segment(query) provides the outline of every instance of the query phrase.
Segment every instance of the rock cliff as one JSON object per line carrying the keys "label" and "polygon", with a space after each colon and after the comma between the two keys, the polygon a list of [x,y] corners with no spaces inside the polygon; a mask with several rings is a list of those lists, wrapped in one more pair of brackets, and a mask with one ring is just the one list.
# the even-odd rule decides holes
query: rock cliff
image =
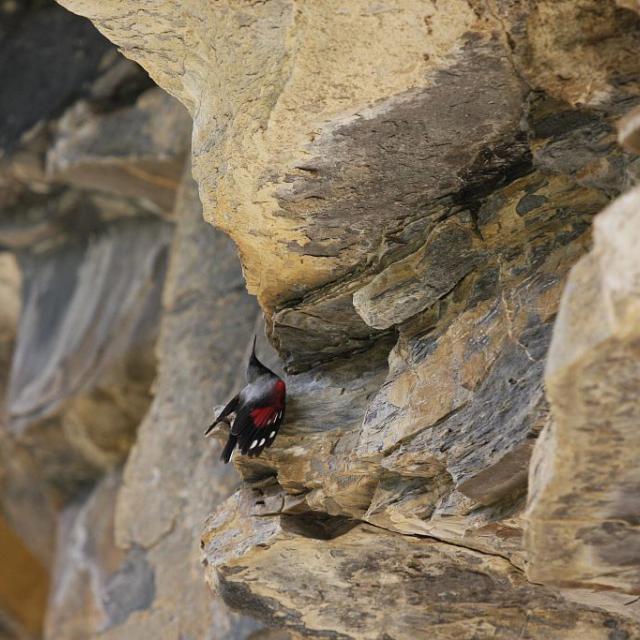
{"label": "rock cliff", "polygon": [[[52,106],[3,134],[3,242],[15,273],[2,297],[12,301],[21,278],[21,320],[9,308],[2,353],[12,360],[6,395],[4,512],[52,583],[44,626],[46,638],[305,638],[393,640],[424,638],[567,638],[621,640],[640,636],[637,433],[640,377],[640,191],[635,186],[640,168],[640,20],[637,3],[594,0],[453,0],[208,2],[204,0],[59,0],[92,23],[177,101],[152,88],[141,69],[117,56],[106,41],[87,29],[87,54]],[[253,331],[266,335],[258,350],[287,373],[288,418],[275,444],[258,459],[234,458],[235,470],[218,462],[220,442],[201,438],[215,407],[238,388]],[[33,528],[34,515],[58,527],[57,541]],[[37,29],[43,16],[36,9],[23,28]],[[19,48],[10,30],[1,46]]]}

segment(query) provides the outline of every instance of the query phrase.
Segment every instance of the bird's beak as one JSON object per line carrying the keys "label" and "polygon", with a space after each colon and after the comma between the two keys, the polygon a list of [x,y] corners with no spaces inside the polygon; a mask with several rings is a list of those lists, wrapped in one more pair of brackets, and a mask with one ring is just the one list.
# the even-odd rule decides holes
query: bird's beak
{"label": "bird's beak", "polygon": [[204,434],[205,437],[212,437],[210,436],[220,437],[222,431],[219,425],[226,425],[228,429],[231,427],[231,423],[230,416],[226,416],[216,420],[207,429]]}

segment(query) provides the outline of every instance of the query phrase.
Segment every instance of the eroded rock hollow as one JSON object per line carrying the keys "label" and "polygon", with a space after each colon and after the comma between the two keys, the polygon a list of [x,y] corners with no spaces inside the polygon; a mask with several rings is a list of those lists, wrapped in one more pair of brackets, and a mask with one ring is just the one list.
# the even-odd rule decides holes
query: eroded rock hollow
{"label": "eroded rock hollow", "polygon": [[[49,480],[61,478],[65,510],[59,524],[55,594],[47,619],[48,638],[72,638],[74,622],[88,637],[115,638],[539,639],[560,638],[622,640],[640,637],[640,469],[635,461],[640,450],[640,192],[637,187],[640,120],[640,19],[636,3],[607,0],[451,0],[211,2],[207,0],[59,0],[92,23],[188,110],[193,122],[189,169],[184,119],[176,102],[148,87],[132,103],[96,118],[78,105],[59,118],[46,157],[47,179],[70,185],[58,200],[101,197],[119,202],[100,240],[61,251],[60,259],[30,253],[22,260],[24,318],[46,298],[50,282],[71,281],[71,309],[44,340],[36,320],[18,333],[8,391],[9,429]],[[273,447],[257,459],[234,458],[236,472],[217,463],[220,445],[200,437],[214,410],[240,383],[251,335],[264,316],[270,363],[287,371],[288,418]],[[69,379],[53,380],[62,358],[76,352],[73,298],[113,310],[94,327],[98,366],[87,394],[88,360],[76,359]],[[93,424],[97,406],[116,380],[138,397],[134,415]],[[97,576],[87,588],[97,611],[87,618],[68,585],[82,577],[69,557],[73,548]],[[54,445],[74,451],[67,474],[54,467],[30,437],[46,428]],[[156,338],[157,367],[132,381],[122,376]],[[95,285],[91,265],[108,270],[115,259],[123,266],[117,289]],[[77,505],[77,484],[100,479],[88,499]],[[143,126],[145,133],[127,141],[126,158],[116,141]],[[42,365],[26,346],[42,339]],[[94,545],[78,545],[97,520]]]}

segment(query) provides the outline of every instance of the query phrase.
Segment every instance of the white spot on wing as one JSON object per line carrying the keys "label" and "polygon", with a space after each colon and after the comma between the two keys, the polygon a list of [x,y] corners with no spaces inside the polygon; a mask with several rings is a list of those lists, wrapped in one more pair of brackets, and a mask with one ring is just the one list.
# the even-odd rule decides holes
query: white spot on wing
{"label": "white spot on wing", "polygon": [[274,431],[271,431],[269,438],[271,439],[275,437],[276,433],[275,429]]}
{"label": "white spot on wing", "polygon": [[264,445],[266,440],[264,439],[266,438],[262,438],[260,441],[259,445],[262,446]]}
{"label": "white spot on wing", "polygon": [[251,449],[252,449],[256,447],[258,443],[258,440],[255,440],[251,443],[250,448]]}

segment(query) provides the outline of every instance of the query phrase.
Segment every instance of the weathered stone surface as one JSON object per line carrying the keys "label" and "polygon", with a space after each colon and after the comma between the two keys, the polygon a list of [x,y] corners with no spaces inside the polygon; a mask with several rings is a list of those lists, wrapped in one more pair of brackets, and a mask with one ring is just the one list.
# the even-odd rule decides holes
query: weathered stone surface
{"label": "weathered stone surface", "polygon": [[[615,119],[637,104],[640,89],[638,18],[610,2],[410,2],[302,3],[285,0],[249,6],[232,3],[64,0],[64,4],[86,16],[188,108],[194,119],[193,163],[206,218],[230,233],[239,247],[248,286],[265,310],[267,330],[288,370],[288,419],[275,445],[258,459],[234,459],[245,481],[264,492],[255,503],[242,491],[220,507],[204,534],[208,578],[232,606],[298,632],[325,637],[489,637],[554,637],[554,624],[564,637],[632,637],[637,630],[623,606],[586,599],[589,611],[547,588],[528,584],[522,572],[529,559],[522,538],[529,460],[538,433],[551,423],[543,379],[546,355],[566,273],[589,248],[591,219],[629,182],[633,160],[616,145]],[[123,537],[150,545],[173,529],[172,509],[161,510],[154,495],[147,508],[161,515],[134,518],[134,505],[121,512]],[[435,551],[433,562],[418,558],[415,579],[428,586],[452,572],[460,576],[460,587],[414,595],[403,568],[422,545]],[[126,473],[147,479],[152,465],[136,450]],[[480,604],[463,587],[475,584],[477,566],[483,566]],[[379,562],[380,571],[367,571],[369,540]],[[178,454],[177,443],[162,455],[169,469]],[[384,615],[394,606],[399,611],[395,627]],[[339,572],[343,557],[350,559],[348,579]],[[346,534],[341,528],[347,520],[358,525]]]}
{"label": "weathered stone surface", "polygon": [[191,129],[191,120],[186,111],[176,100],[156,87],[141,95],[134,106],[101,115],[92,113],[91,108],[87,103],[78,103],[59,120],[54,144],[47,154],[47,170],[51,180],[68,183],[83,188],[90,188],[114,192],[124,196],[143,198],[154,203],[165,215],[172,211],[177,187],[187,151]]}
{"label": "weathered stone surface", "polygon": [[406,258],[394,262],[354,294],[354,305],[360,316],[372,327],[384,329],[413,316],[434,304],[447,293],[484,259],[470,214],[462,216],[452,216],[436,227],[419,250]]}
{"label": "weathered stone surface", "polygon": [[[281,2],[247,9],[204,4],[196,11],[180,3],[151,6],[140,3],[138,20],[150,24],[164,18],[183,23],[191,44],[179,40],[162,42],[148,29],[144,44],[127,27],[131,4],[116,1],[97,6],[87,2],[65,3],[72,9],[84,12],[131,56],[141,62],[162,85],[181,99],[194,116],[194,173],[198,179],[206,217],[214,213],[218,224],[231,232],[240,247],[249,287],[268,308],[340,277],[366,256],[374,241],[354,227],[350,234],[354,247],[333,248],[341,254],[338,259],[327,259],[327,242],[312,232],[314,218],[324,215],[330,228],[331,211],[320,212],[329,193],[323,185],[325,170],[315,167],[315,158],[325,157],[333,163],[326,180],[333,200],[343,190],[346,197],[355,178],[368,184],[366,150],[357,163],[350,162],[350,139],[356,136],[352,148],[361,148],[361,138],[375,138],[376,126],[384,126],[386,110],[395,107],[410,114],[405,139],[421,126],[414,113],[420,110],[420,91],[411,91],[430,83],[424,75],[455,47],[457,40],[473,21],[473,12],[463,3],[455,3],[459,21],[449,21],[429,3],[397,2],[394,11],[378,11],[367,3],[337,12],[332,5],[310,5],[297,17],[293,3]],[[381,167],[371,167],[371,184],[397,155],[392,148],[387,161],[376,144],[369,156],[382,159]],[[213,75],[207,72],[207,60],[219,46],[223,41],[227,54]],[[398,98],[358,118],[356,110],[391,96]],[[327,32],[332,34],[332,62],[320,62]],[[435,39],[425,41],[424,14],[433,14]],[[235,68],[235,59],[244,59],[245,75],[240,82]],[[290,247],[300,244],[299,259],[293,265],[289,259]],[[378,223],[373,211],[361,217],[367,228]],[[343,174],[348,169],[342,188],[330,176]],[[391,34],[397,29],[404,29],[402,43]],[[339,161],[338,151],[343,147],[345,164]],[[178,44],[180,63],[171,51]],[[313,109],[300,109],[301,104],[313,104]],[[239,82],[235,91],[224,89]],[[206,19],[196,17],[201,9]]]}
{"label": "weathered stone surface", "polygon": [[[543,2],[516,8],[501,2],[494,12],[457,2],[444,8],[425,3],[395,3],[385,11],[366,1],[337,12],[327,4],[296,10],[294,3],[280,2],[251,9],[171,3],[140,4],[136,19],[148,25],[179,24],[173,40],[154,34],[155,28],[131,29],[130,4],[117,0],[98,4],[89,0],[68,0],[65,5],[88,16],[129,55],[142,63],[163,86],[180,98],[194,115],[194,170],[204,202],[205,216],[230,232],[240,248],[248,284],[268,312],[275,310],[273,330],[280,351],[302,367],[337,353],[361,349],[375,334],[359,321],[348,299],[378,272],[415,251],[438,219],[450,214],[452,203],[439,201],[446,196],[464,201],[524,168],[528,151],[520,124],[527,107],[520,74],[548,75],[550,57],[566,55],[568,35],[548,29],[548,23],[575,15],[571,30],[589,27],[605,39],[622,31],[630,47],[637,37],[636,23],[608,7],[598,12],[595,1],[579,3],[580,8]],[[620,95],[630,96],[637,85],[637,66],[632,56],[581,36],[584,52],[600,66],[621,59],[628,77]],[[501,30],[511,28],[521,53],[515,61]],[[242,55],[248,76],[239,81],[232,61]],[[319,54],[331,33],[332,64]],[[587,84],[587,63],[579,62],[577,78]],[[533,34],[527,41],[522,34],[526,23]],[[389,318],[374,320],[382,327],[394,322]],[[206,60],[217,69],[215,75],[206,72]],[[402,46],[392,34],[402,27]],[[221,41],[229,57],[218,57]],[[220,88],[236,86],[234,93]]]}
{"label": "weathered stone surface", "polygon": [[[50,567],[54,556],[55,510],[65,501],[84,491],[100,474],[123,461],[135,437],[135,430],[150,401],[150,386],[156,372],[153,345],[157,331],[166,249],[172,227],[152,216],[131,199],[49,187],[39,192],[45,174],[34,170],[37,180],[21,170],[8,177],[19,186],[15,199],[1,211],[0,238],[3,247],[15,252],[11,257],[19,268],[3,270],[3,277],[23,279],[22,292],[17,291],[23,311],[20,326],[2,330],[3,375],[11,374],[11,395],[3,409],[0,455],[2,459],[2,506],[7,518],[34,554]],[[6,317],[15,315],[17,304],[9,299],[2,301]],[[44,152],[37,144],[33,150],[34,168],[41,160]],[[11,158],[10,167],[17,170],[23,146]],[[110,310],[103,305],[110,298]]]}
{"label": "weathered stone surface", "polygon": [[636,62],[630,52],[637,50],[640,40],[638,17],[629,11],[619,9],[613,0],[538,0],[532,3],[523,3],[498,0],[481,9],[497,17],[509,34],[515,63],[530,85],[572,106],[587,106],[602,110],[615,110],[620,107],[625,108],[625,101],[638,96],[638,71]]}
{"label": "weathered stone surface", "polygon": [[5,250],[20,253],[25,250],[39,251],[44,248],[50,249],[66,242],[71,238],[83,240],[115,221],[133,218],[149,218],[151,213],[156,213],[142,206],[143,201],[120,197],[104,193],[67,189],[47,183],[47,189],[41,193],[31,190],[25,190],[23,185],[22,191],[11,204],[3,209],[0,219],[0,246]]}
{"label": "weathered stone surface", "polygon": [[201,574],[198,543],[201,524],[208,513],[234,489],[237,479],[234,469],[218,464],[220,448],[205,441],[202,435],[213,414],[213,405],[230,393],[238,378],[238,362],[244,361],[257,314],[255,302],[243,291],[241,272],[230,240],[204,224],[195,186],[187,172],[177,204],[178,227],[173,241],[160,339],[157,350],[160,364],[154,401],[138,432],[138,439],[127,461],[116,511],[116,541],[120,548],[144,548],[150,569],[154,573],[155,594],[146,606],[100,636],[107,639],[160,637],[171,638],[248,638],[259,626],[252,620],[229,614],[221,601],[212,602]]}
{"label": "weathered stone surface", "polygon": [[[289,407],[287,421],[276,446],[257,460],[237,460],[246,478],[254,480],[276,471],[279,484],[292,493],[306,492],[302,501],[314,510],[364,519],[397,532],[435,536],[512,557],[522,566],[521,523],[515,514],[526,486],[527,466],[534,438],[548,417],[541,379],[545,355],[564,274],[586,245],[585,223],[605,200],[595,191],[575,188],[562,179],[543,179],[535,173],[495,192],[478,213],[478,229],[487,243],[499,243],[485,261],[486,268],[464,279],[450,299],[401,327],[401,338],[389,356],[389,372],[383,364],[391,340],[381,340],[376,348],[357,357],[288,378]],[[526,259],[521,254],[522,234],[529,230]]]}
{"label": "weathered stone surface", "polygon": [[21,255],[24,297],[20,327],[14,352],[7,396],[7,411],[10,432],[22,448],[37,461],[40,475],[64,501],[80,487],[123,460],[135,437],[135,430],[150,401],[149,388],[155,374],[155,362],[152,351],[157,328],[170,227],[153,218],[146,220],[138,218],[114,223],[88,230],[51,249]]}
{"label": "weathered stone surface", "polygon": [[[147,221],[138,219],[88,231],[83,237],[50,251],[27,255],[21,258],[25,292],[20,329],[13,361],[8,401],[9,416],[18,431],[29,421],[51,414],[65,399],[93,386],[112,362],[122,358],[128,351],[137,347],[142,351],[152,340],[157,321],[169,233],[169,227],[152,219]],[[36,352],[30,348],[34,342],[41,346]],[[52,287],[53,283],[61,285],[59,289]]]}
{"label": "weathered stone surface", "polygon": [[114,539],[114,516],[115,502],[120,484],[120,473],[105,476],[84,503],[69,505],[62,514],[57,537],[58,552],[49,603],[44,638],[84,639],[124,622],[132,612],[147,607],[154,597],[154,574],[146,559],[144,549],[135,548],[126,553],[116,547]]}
{"label": "weathered stone surface", "polygon": [[[557,435],[574,417],[562,390],[549,411],[542,374],[566,274],[589,248],[591,219],[640,174],[638,161],[616,144],[616,121],[639,104],[638,17],[612,0],[435,3],[428,0],[245,3],[162,0],[65,0],[65,4],[85,14],[188,108],[194,119],[193,163],[206,218],[229,232],[239,247],[249,290],[258,294],[270,339],[278,351],[269,361],[287,369],[288,419],[274,446],[259,459],[234,458],[246,487],[224,502],[241,480],[231,469],[217,465],[218,445],[201,437],[214,409],[238,389],[258,309],[245,295],[232,244],[202,224],[193,184],[183,188],[165,305],[150,315],[162,322],[156,397],[127,461],[122,488],[104,483],[65,512],[57,554],[59,605],[49,608],[50,637],[252,639],[279,636],[365,638],[635,638],[640,619],[633,589],[634,562],[611,551],[618,534],[633,552],[633,500],[604,519],[608,527],[575,542],[560,508],[547,537],[545,503],[581,482],[569,511],[615,500],[624,452],[594,436],[588,449],[615,461],[598,469],[590,459],[577,478],[544,473],[576,447]],[[109,49],[86,86],[66,93],[55,113],[82,95],[63,120],[25,129],[0,167],[1,247],[51,258],[80,229],[100,244],[103,230],[129,230],[113,244],[131,262],[147,264],[155,250],[150,230],[171,203],[184,139],[172,136],[160,93],[141,94],[140,76]],[[54,366],[67,382],[61,402],[49,393],[58,380],[36,387],[43,419],[23,447],[1,441],[7,516],[47,563],[54,552],[43,530],[54,518],[51,500],[37,492],[44,474],[66,500],[126,456],[137,423],[147,406],[154,365],[145,368],[144,404],[136,382],[113,360],[90,391],[71,373],[88,370],[82,339]],[[99,320],[115,299],[98,281],[100,251],[89,255],[86,318]],[[610,362],[600,343],[602,322],[594,313],[583,339],[623,381],[632,379],[631,347]],[[222,597],[211,597],[204,587],[197,546],[204,518],[214,510],[204,535],[207,578]],[[116,320],[99,345],[111,354],[131,328]],[[530,456],[541,429],[531,476],[529,543],[522,542]],[[227,612],[223,601],[284,630],[271,632]],[[587,281],[628,272],[627,265],[607,264],[584,274]],[[61,323],[44,345],[56,351],[78,322]],[[611,571],[605,576],[582,573],[584,547],[603,554],[589,569]],[[617,415],[614,395],[587,416]],[[51,297],[63,289],[65,270],[55,267]],[[607,380],[602,372],[581,397],[590,399]],[[568,330],[561,346],[573,350],[575,336]],[[132,348],[122,360],[145,364]],[[526,580],[540,570],[542,557],[542,586]],[[47,367],[40,367],[33,380],[47,381]],[[580,389],[586,378],[562,379]],[[102,393],[123,381],[122,393]],[[81,545],[83,535],[105,544]]]}
{"label": "weathered stone surface", "polygon": [[[0,395],[2,399],[0,417],[0,520],[5,544],[1,556],[5,558],[15,557],[21,567],[16,570],[21,574],[16,578],[14,570],[1,572],[8,581],[4,588],[4,597],[14,599],[20,606],[32,607],[35,600],[39,601],[41,610],[36,613],[32,608],[27,626],[34,633],[41,628],[44,610],[48,577],[45,570],[50,564],[54,553],[55,514],[51,504],[39,482],[38,468],[32,457],[25,453],[10,435],[6,422],[6,412],[4,404],[11,362],[22,302],[21,297],[22,277],[15,254],[0,253]],[[23,633],[29,635],[24,626],[17,622],[14,615],[5,611],[3,603],[0,607],[0,636],[3,632],[9,637],[23,637]],[[33,593],[24,593],[31,580],[36,589]]]}
{"label": "weathered stone surface", "polygon": [[348,526],[344,523],[273,513],[273,504],[258,491],[245,490],[236,494],[231,505],[209,519],[203,540],[208,578],[232,606],[253,612],[267,621],[300,632],[304,637],[376,639],[391,637],[401,639],[421,637],[444,638],[609,638],[613,627],[621,637],[629,637],[634,625],[609,619],[609,614],[571,607],[542,588],[529,584],[521,572],[504,559],[428,539],[398,536],[366,525]]}
{"label": "weathered stone surface", "polygon": [[528,574],[533,581],[570,587],[610,590],[636,595],[640,592],[638,515],[637,496],[640,474],[634,461],[640,444],[637,426],[640,419],[637,392],[640,380],[640,191],[635,189],[617,200],[595,219],[594,249],[573,268],[564,294],[546,367],[546,383],[554,418],[544,438],[538,442],[532,471],[527,522]]}

